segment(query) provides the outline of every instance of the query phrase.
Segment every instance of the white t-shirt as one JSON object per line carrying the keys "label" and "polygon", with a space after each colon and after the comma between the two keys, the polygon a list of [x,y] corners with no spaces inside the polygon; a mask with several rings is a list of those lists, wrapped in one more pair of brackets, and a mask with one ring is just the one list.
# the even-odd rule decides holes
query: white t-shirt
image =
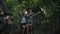
{"label": "white t-shirt", "polygon": [[26,23],[26,18],[24,17],[22,17],[21,23]]}

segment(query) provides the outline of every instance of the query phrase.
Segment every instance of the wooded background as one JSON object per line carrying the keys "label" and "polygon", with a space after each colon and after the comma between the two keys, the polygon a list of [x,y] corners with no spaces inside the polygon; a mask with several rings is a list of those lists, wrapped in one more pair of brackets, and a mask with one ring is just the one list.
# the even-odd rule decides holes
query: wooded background
{"label": "wooded background", "polygon": [[[21,11],[25,9],[29,12],[30,8],[33,13],[34,11],[34,14],[39,11],[41,12],[41,13],[35,16],[34,15],[33,22],[33,27],[32,25],[33,29],[33,33],[36,34],[58,34],[60,30],[60,0],[0,0],[0,7],[4,13],[5,11],[6,14],[10,14],[13,18],[12,19],[12,23],[13,21],[12,25],[9,25],[7,29],[9,30],[10,29],[11,29],[11,32],[8,33],[11,34],[15,33],[16,34],[20,32],[21,31],[20,28],[21,28],[19,22],[19,14],[16,12]],[[4,21],[0,18],[0,19],[3,23]],[[4,18],[4,17],[0,15],[0,17]],[[0,9],[0,11],[1,11],[1,10]],[[10,27],[10,28],[9,28],[9,27]]]}

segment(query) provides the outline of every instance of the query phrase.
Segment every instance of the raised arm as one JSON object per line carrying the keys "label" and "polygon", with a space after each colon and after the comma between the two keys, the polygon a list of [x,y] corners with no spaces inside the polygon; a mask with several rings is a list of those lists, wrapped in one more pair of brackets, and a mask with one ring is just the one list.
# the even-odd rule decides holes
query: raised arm
{"label": "raised arm", "polygon": [[39,12],[35,13],[35,14],[31,12],[32,13],[27,14],[27,16],[29,16],[33,17],[39,14],[40,13],[42,12]]}
{"label": "raised arm", "polygon": [[32,17],[33,17],[39,14],[41,12],[37,12],[37,13],[32,15]]}

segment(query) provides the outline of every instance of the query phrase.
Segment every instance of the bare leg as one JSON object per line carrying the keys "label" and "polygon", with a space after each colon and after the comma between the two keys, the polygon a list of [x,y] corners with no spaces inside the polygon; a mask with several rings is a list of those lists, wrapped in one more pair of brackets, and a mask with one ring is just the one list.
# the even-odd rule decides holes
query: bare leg
{"label": "bare leg", "polygon": [[29,23],[27,26],[27,34],[32,34],[32,27]]}
{"label": "bare leg", "polygon": [[29,27],[29,33],[32,34],[32,24],[29,25],[30,29]]}
{"label": "bare leg", "polygon": [[28,31],[29,27],[28,26],[30,25],[27,25],[27,34],[28,34]]}
{"label": "bare leg", "polygon": [[31,27],[31,34],[32,34],[32,25],[30,25]]}
{"label": "bare leg", "polygon": [[23,24],[23,34],[24,34],[25,30],[25,26]]}

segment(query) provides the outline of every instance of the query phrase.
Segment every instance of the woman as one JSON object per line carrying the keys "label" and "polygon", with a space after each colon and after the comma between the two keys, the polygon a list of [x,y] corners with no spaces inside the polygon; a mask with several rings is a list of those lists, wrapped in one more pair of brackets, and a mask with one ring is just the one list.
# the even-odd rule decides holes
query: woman
{"label": "woman", "polygon": [[26,18],[24,12],[20,12],[19,14],[20,16],[19,23],[21,24],[21,28],[22,34],[24,34],[24,33],[26,26]]}
{"label": "woman", "polygon": [[29,12],[31,13],[27,14],[27,34],[30,34],[28,33],[32,34],[32,29],[33,21],[33,17],[39,14],[41,12],[37,12],[35,15],[33,12]]}

